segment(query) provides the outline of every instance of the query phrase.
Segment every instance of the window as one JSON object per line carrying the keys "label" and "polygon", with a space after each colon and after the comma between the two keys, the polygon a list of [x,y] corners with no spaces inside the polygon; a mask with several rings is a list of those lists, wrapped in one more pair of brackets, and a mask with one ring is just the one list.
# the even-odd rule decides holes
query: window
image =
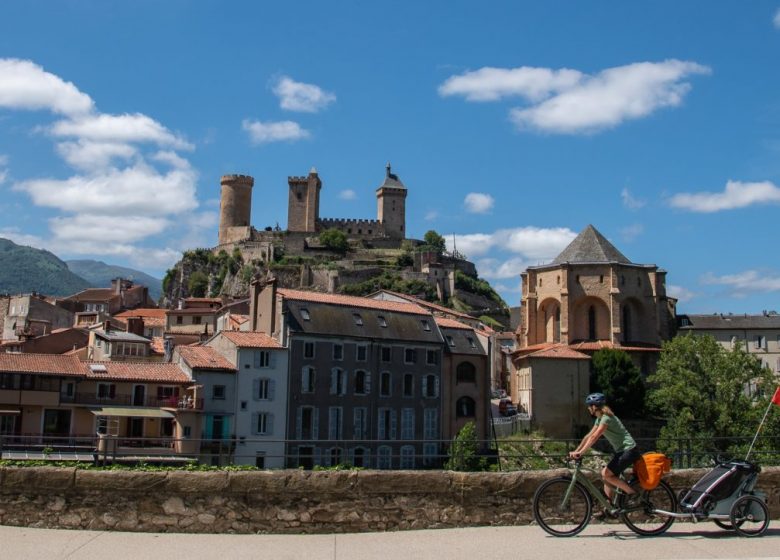
{"label": "window", "polygon": [[409,364],[413,364],[416,363],[416,349],[412,348],[406,348],[405,351],[404,355],[404,359],[405,363]]}
{"label": "window", "polygon": [[754,340],[754,348],[759,349],[766,349],[766,337],[762,335],[755,335]]}
{"label": "window", "polygon": [[255,418],[254,427],[255,427],[254,434],[259,435],[271,435],[273,432],[273,414],[266,412],[259,412],[255,414]]}
{"label": "window", "polygon": [[265,453],[263,452],[257,452],[256,457],[256,462],[255,467],[259,469],[264,469],[265,467]]}
{"label": "window", "polygon": [[326,457],[330,466],[336,466],[341,463],[342,455],[342,449],[338,447],[330,448]]}
{"label": "window", "polygon": [[310,321],[310,314],[307,308],[301,308],[300,310],[300,314],[303,320],[306,321]]}
{"label": "window", "polygon": [[225,395],[226,389],[224,385],[214,385],[212,388],[212,399],[219,400],[225,400]]}
{"label": "window", "polygon": [[353,452],[353,458],[352,463],[354,467],[363,468],[368,468],[368,463],[366,459],[367,455],[367,450],[363,447],[356,447]]}
{"label": "window", "polygon": [[434,350],[426,350],[426,363],[429,365],[438,365],[439,359],[438,351]]}
{"label": "window", "polygon": [[476,383],[476,369],[474,365],[468,362],[462,362],[457,365],[456,371],[456,383]]}
{"label": "window", "polygon": [[421,320],[421,324],[424,331],[431,331],[431,327],[429,321],[427,320]]}
{"label": "window", "polygon": [[378,448],[377,459],[377,469],[388,469],[392,468],[392,450],[390,446],[381,446]]}
{"label": "window", "polygon": [[377,439],[384,440],[392,440],[396,439],[397,420],[395,410],[388,408],[378,408],[378,420]]}
{"label": "window", "polygon": [[380,327],[386,328],[387,326],[387,322],[385,318],[385,317],[380,315],[380,316],[377,317]]}
{"label": "window", "polygon": [[439,458],[438,445],[435,443],[424,443],[423,446],[423,465],[430,466],[437,462]]}
{"label": "window", "polygon": [[391,388],[392,382],[391,373],[385,371],[380,374],[380,396],[385,397],[391,396]]}
{"label": "window", "polygon": [[248,402],[246,401],[242,401],[241,400],[240,405],[241,410],[247,410],[248,404]]}
{"label": "window", "polygon": [[736,347],[739,341],[739,340],[738,336],[734,335],[732,335],[731,338],[731,347],[732,349]]}
{"label": "window", "polygon": [[303,393],[314,393],[315,391],[316,372],[314,367],[309,366],[305,366],[302,371],[302,389],[301,389]]}
{"label": "window", "polygon": [[414,375],[410,373],[405,373],[403,379],[403,397],[414,397]]}
{"label": "window", "polygon": [[384,362],[390,362],[392,353],[391,351],[391,347],[382,347],[381,350],[381,361]]}
{"label": "window", "polygon": [[356,348],[356,361],[367,361],[367,346],[363,345],[357,345]]}
{"label": "window", "polygon": [[356,325],[359,326],[363,326],[363,320],[360,314],[358,313],[353,313],[353,319]]}
{"label": "window", "polygon": [[256,400],[273,400],[274,386],[275,384],[273,380],[266,378],[261,378],[256,380],[255,381],[255,390]]}
{"label": "window", "polygon": [[[114,399],[116,395],[116,388],[115,384],[101,383],[97,383],[97,398],[109,400],[110,399]],[[32,376],[25,376],[28,377]]]}
{"label": "window", "polygon": [[366,440],[369,434],[368,425],[368,409],[364,407],[357,407],[353,409],[353,439],[358,440]]}
{"label": "window", "polygon": [[414,440],[415,424],[415,412],[413,408],[402,408],[401,425],[401,439],[408,440]]}
{"label": "window", "polygon": [[354,393],[357,395],[366,395],[370,393],[370,374],[362,370],[357,370],[355,373],[355,384]]}
{"label": "window", "polygon": [[455,342],[453,337],[449,335],[447,335],[446,338],[447,342],[450,347],[455,347]]}
{"label": "window", "polygon": [[475,402],[472,398],[468,397],[461,397],[456,404],[456,418],[475,417]]}
{"label": "window", "polygon": [[310,342],[306,341],[308,342],[304,342],[303,347],[304,348],[303,357],[306,359],[313,359],[315,356],[315,346],[314,342]]}
{"label": "window", "polygon": [[476,342],[474,338],[470,336],[466,336],[467,340],[471,348],[477,349],[477,345]]}
{"label": "window", "polygon": [[329,423],[328,436],[330,440],[337,440],[342,439],[342,407],[329,407]]}
{"label": "window", "polygon": [[430,375],[425,375],[422,379],[422,393],[425,398],[434,398],[438,397],[439,391],[439,381],[437,376],[429,374]]}
{"label": "window", "polygon": [[176,324],[178,325],[182,325],[183,323],[183,316],[179,315],[177,315],[176,318]]}
{"label": "window", "polygon": [[331,376],[330,395],[346,395],[347,379],[347,372],[339,368],[333,368],[331,372]]}
{"label": "window", "polygon": [[410,445],[406,445],[401,447],[400,454],[400,469],[414,469],[415,463],[415,453],[414,446]]}
{"label": "window", "polygon": [[539,278],[539,282],[538,283],[539,287],[541,287],[543,283],[542,280],[542,278]]}
{"label": "window", "polygon": [[256,350],[253,353],[253,364],[255,368],[264,368],[269,367],[270,363],[270,352],[266,351]]}
{"label": "window", "polygon": [[297,421],[296,438],[300,440],[314,440],[318,439],[318,416],[316,408],[309,406],[303,406],[298,408],[297,417]]}
{"label": "window", "polygon": [[333,359],[336,360],[342,360],[343,358],[343,345],[338,343],[334,343],[333,346]]}
{"label": "window", "polygon": [[588,330],[589,334],[588,339],[591,340],[596,340],[596,314],[595,307],[591,306],[588,309]]}
{"label": "window", "polygon": [[599,277],[599,282],[603,284],[604,278],[603,274],[602,276],[601,274]]}
{"label": "window", "polygon": [[424,411],[424,438],[430,440],[439,438],[438,421],[438,409],[434,408],[426,408]]}
{"label": "window", "polygon": [[193,316],[192,323],[196,325],[197,325],[201,324],[202,318],[201,316]]}

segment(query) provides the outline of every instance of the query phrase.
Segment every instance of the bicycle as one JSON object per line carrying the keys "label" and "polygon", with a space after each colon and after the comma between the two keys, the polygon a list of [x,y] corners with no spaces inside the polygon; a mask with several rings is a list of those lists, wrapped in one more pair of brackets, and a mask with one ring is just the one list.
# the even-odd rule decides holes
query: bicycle
{"label": "bicycle", "polygon": [[631,531],[644,536],[659,535],[666,531],[676,519],[667,513],[676,511],[677,499],[670,486],[662,479],[657,487],[649,491],[641,488],[637,479],[633,477],[626,482],[640,495],[632,502],[627,501],[630,496],[616,488],[612,502],[603,493],[584,473],[594,471],[582,467],[582,458],[574,459],[575,465],[569,474],[548,480],[541,484],[535,493],[533,500],[533,510],[534,518],[541,528],[551,535],[563,537],[577,535],[590,523],[594,497],[603,506],[605,511],[621,520]]}

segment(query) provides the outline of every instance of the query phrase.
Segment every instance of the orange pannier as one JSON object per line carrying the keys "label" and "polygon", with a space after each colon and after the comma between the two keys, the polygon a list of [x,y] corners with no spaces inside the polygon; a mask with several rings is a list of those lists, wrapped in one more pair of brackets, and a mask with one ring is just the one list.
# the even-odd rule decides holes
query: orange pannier
{"label": "orange pannier", "polygon": [[634,472],[638,479],[641,487],[645,490],[652,490],[657,487],[663,475],[671,470],[671,459],[667,457],[662,453],[653,452],[649,452],[642,455],[633,465]]}

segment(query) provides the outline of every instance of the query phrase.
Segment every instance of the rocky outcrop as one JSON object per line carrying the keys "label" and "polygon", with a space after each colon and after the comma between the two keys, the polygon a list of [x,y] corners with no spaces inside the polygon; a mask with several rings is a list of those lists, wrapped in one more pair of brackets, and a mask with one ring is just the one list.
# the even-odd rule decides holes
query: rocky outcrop
{"label": "rocky outcrop", "polygon": [[[101,471],[33,467],[0,469],[0,524],[17,526],[158,532],[305,533],[359,532],[495,525],[529,524],[532,520],[531,501],[535,490],[541,482],[555,475],[555,471],[496,473],[461,473],[441,471],[253,471],[183,472]],[[760,477],[759,487],[767,493],[773,518],[780,516],[780,468],[765,468]],[[702,469],[674,471],[666,478],[675,490],[691,486],[706,471]]]}

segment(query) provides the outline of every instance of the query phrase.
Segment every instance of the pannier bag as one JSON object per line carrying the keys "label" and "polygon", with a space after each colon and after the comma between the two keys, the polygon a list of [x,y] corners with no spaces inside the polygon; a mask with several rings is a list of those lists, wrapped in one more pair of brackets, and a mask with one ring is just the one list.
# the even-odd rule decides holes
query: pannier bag
{"label": "pannier bag", "polygon": [[699,511],[703,513],[710,513],[717,507],[718,503],[723,501],[730,508],[732,502],[739,496],[752,491],[757,479],[760,469],[757,465],[743,461],[731,461],[718,465],[705,475],[684,495],[680,501],[681,506],[685,509]]}
{"label": "pannier bag", "polygon": [[645,490],[652,490],[658,486],[663,475],[671,470],[671,459],[667,457],[662,453],[654,452],[650,452],[642,455],[634,464],[633,468],[641,487]]}

